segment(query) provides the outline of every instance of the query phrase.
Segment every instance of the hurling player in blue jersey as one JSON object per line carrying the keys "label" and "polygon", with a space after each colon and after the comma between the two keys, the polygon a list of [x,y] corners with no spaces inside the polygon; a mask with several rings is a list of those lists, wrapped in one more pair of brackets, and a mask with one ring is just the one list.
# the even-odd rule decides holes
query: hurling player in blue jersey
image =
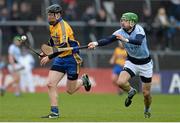
{"label": "hurling player in blue jersey", "polygon": [[152,59],[151,59],[147,45],[147,42],[146,35],[143,28],[139,25],[137,24],[138,20],[138,18],[137,14],[130,12],[128,12],[123,14],[120,20],[121,28],[113,33],[112,35],[106,38],[98,40],[97,42],[90,42],[88,45],[90,50],[98,46],[103,46],[111,43],[117,41],[121,41],[128,55],[124,66],[124,70],[120,73],[117,83],[118,86],[125,91],[128,92],[128,96],[125,101],[125,106],[127,107],[131,104],[133,96],[137,93],[136,89],[130,86],[129,82],[129,79],[135,76],[140,76],[142,83],[142,90],[144,98],[144,106],[145,104],[144,111],[144,115],[147,119],[151,116],[150,107],[152,101],[151,92],[150,94],[151,87],[151,83],[153,71],[153,66]]}

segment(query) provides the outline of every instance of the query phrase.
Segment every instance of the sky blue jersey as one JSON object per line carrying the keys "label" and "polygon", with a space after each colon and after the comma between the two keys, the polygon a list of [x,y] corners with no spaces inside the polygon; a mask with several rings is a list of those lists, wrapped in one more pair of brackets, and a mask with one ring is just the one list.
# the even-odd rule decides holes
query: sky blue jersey
{"label": "sky blue jersey", "polygon": [[126,50],[129,56],[133,57],[137,59],[141,59],[149,57],[149,51],[147,46],[147,42],[146,35],[143,28],[140,25],[136,24],[134,30],[129,34],[124,30],[122,28],[114,32],[113,35],[118,34],[119,34],[128,39],[135,39],[136,35],[140,34],[144,36],[143,40],[141,45],[137,45],[129,43],[122,42],[124,47]]}
{"label": "sky blue jersey", "polygon": [[14,44],[12,44],[9,46],[8,53],[13,56],[18,63],[21,61],[19,61],[21,56],[21,51],[19,47]]}

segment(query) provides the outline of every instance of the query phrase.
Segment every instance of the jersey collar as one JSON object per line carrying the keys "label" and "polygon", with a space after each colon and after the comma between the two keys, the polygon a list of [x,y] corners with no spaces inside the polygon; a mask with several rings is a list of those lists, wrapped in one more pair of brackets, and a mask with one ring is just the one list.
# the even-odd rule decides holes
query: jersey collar
{"label": "jersey collar", "polygon": [[61,16],[57,21],[60,22],[63,20]]}
{"label": "jersey collar", "polygon": [[55,25],[63,20],[63,19],[64,18],[60,17],[53,26],[57,26]]}
{"label": "jersey collar", "polygon": [[136,25],[135,24],[131,32],[126,31],[128,30],[123,29],[126,33],[130,35],[135,29]]}

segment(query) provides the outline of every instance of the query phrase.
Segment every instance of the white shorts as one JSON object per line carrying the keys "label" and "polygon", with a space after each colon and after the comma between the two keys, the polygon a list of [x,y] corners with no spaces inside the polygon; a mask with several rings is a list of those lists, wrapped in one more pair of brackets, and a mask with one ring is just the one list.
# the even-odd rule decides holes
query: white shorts
{"label": "white shorts", "polygon": [[128,68],[129,69],[137,76],[148,78],[152,78],[153,72],[153,63],[152,59],[149,63],[141,65],[137,65],[132,63],[131,61],[127,60],[125,63],[124,68]]}

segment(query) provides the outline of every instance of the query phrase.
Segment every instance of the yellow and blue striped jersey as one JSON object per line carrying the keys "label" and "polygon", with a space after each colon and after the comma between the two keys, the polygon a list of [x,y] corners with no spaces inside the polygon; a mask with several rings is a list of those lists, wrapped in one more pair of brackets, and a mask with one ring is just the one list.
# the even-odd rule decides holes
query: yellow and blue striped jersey
{"label": "yellow and blue striped jersey", "polygon": [[124,66],[127,55],[126,51],[125,50],[118,47],[116,48],[115,49],[113,54],[115,58],[115,64],[117,64],[121,66]]}
{"label": "yellow and blue striped jersey", "polygon": [[[55,25],[50,25],[49,30],[50,28],[50,34],[51,38],[50,43],[52,46],[59,47],[73,47],[78,46],[80,45],[78,41],[75,40],[73,31],[69,24],[61,18],[57,24]],[[72,54],[74,52],[70,50],[69,51],[65,51],[60,54],[59,57],[64,57]]]}

